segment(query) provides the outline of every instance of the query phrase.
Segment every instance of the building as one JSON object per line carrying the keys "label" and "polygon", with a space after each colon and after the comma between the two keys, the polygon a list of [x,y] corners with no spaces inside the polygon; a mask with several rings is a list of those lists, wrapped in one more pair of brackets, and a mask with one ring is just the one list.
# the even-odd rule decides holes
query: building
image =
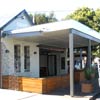
{"label": "building", "polygon": [[[37,25],[36,26],[31,24],[28,26],[23,28],[23,27],[7,30],[1,31],[1,87],[6,88],[21,90],[26,91],[42,93],[46,93],[51,91],[60,87],[64,87],[69,86],[69,82],[70,84],[70,95],[73,96],[74,94],[74,48],[80,47],[87,47],[88,49],[88,66],[91,66],[91,45],[97,45],[100,41],[100,36],[97,32],[82,24],[76,21],[72,20],[66,20],[68,21],[63,21],[59,22]],[[19,24],[17,25],[21,25],[23,24]]]}

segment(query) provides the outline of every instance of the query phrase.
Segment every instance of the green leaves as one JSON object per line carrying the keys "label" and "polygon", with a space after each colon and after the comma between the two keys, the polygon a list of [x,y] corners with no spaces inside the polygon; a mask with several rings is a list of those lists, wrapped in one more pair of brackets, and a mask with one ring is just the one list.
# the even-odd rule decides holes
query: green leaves
{"label": "green leaves", "polygon": [[85,77],[87,80],[91,80],[92,76],[93,73],[95,76],[95,69],[91,67],[92,68],[86,68],[85,71]]}
{"label": "green leaves", "polygon": [[37,26],[37,24],[42,24],[52,22],[58,21],[57,20],[55,17],[53,12],[52,12],[48,15],[50,16],[48,16],[44,14],[35,14],[34,17],[34,22]]}
{"label": "green leaves", "polygon": [[95,57],[100,57],[100,44],[96,45],[98,46],[94,46],[94,49],[92,51],[92,55],[97,56]]}
{"label": "green leaves", "polygon": [[91,78],[91,72],[90,68],[87,68],[85,71],[85,78],[88,80],[92,79]]}
{"label": "green leaves", "polygon": [[76,11],[69,15],[64,18],[67,19],[73,19],[78,21],[84,24],[97,31],[100,32],[100,9],[97,9],[95,12],[94,10],[87,7],[83,7],[76,10]]}
{"label": "green leaves", "polygon": [[45,14],[35,14],[34,17],[34,23],[37,24],[42,24],[47,22],[47,18]]}

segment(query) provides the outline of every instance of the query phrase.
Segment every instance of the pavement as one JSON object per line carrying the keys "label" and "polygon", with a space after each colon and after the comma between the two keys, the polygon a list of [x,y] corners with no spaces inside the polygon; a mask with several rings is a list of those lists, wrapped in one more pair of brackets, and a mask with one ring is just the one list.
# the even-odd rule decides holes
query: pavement
{"label": "pavement", "polygon": [[32,93],[19,91],[13,90],[4,89],[0,89],[0,100],[89,100],[91,96],[79,96],[71,97],[68,95],[58,95],[46,94],[42,94]]}

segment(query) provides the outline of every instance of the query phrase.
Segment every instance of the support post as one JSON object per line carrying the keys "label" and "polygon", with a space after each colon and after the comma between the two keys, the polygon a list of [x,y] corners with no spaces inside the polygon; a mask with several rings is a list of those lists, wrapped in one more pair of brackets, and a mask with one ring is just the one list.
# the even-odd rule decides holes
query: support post
{"label": "support post", "polygon": [[80,50],[80,63],[81,65],[80,66],[82,70],[82,47]]}
{"label": "support post", "polygon": [[66,47],[65,54],[65,65],[66,71],[68,74],[68,65],[67,61],[68,55],[68,49]]}
{"label": "support post", "polygon": [[70,62],[70,96],[74,96],[74,58],[73,45],[73,34],[71,32],[69,35],[69,48]]}
{"label": "support post", "polygon": [[87,64],[90,69],[91,65],[91,40],[89,40],[88,43],[88,64]]}

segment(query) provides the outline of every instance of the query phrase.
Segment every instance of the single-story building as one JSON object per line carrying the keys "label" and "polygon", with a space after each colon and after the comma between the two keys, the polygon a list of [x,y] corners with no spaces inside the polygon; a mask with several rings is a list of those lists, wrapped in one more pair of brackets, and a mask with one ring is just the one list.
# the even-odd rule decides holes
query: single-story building
{"label": "single-story building", "polygon": [[[86,47],[88,48],[88,52],[87,56],[88,60],[88,66],[91,66],[91,46],[96,45],[100,42],[100,35],[99,33],[80,23],[76,21],[72,20],[66,20],[68,21],[63,21],[45,24],[37,25],[30,26],[25,28],[16,29],[8,31],[1,31],[1,67],[1,87],[4,88],[16,89],[18,90],[34,92],[42,93],[46,93],[58,88],[63,87],[70,86],[70,95],[73,96],[74,94],[74,58],[75,60],[74,53],[74,48],[79,48]],[[79,61],[81,59],[82,53],[80,53]],[[78,74],[80,77],[82,76]]]}

